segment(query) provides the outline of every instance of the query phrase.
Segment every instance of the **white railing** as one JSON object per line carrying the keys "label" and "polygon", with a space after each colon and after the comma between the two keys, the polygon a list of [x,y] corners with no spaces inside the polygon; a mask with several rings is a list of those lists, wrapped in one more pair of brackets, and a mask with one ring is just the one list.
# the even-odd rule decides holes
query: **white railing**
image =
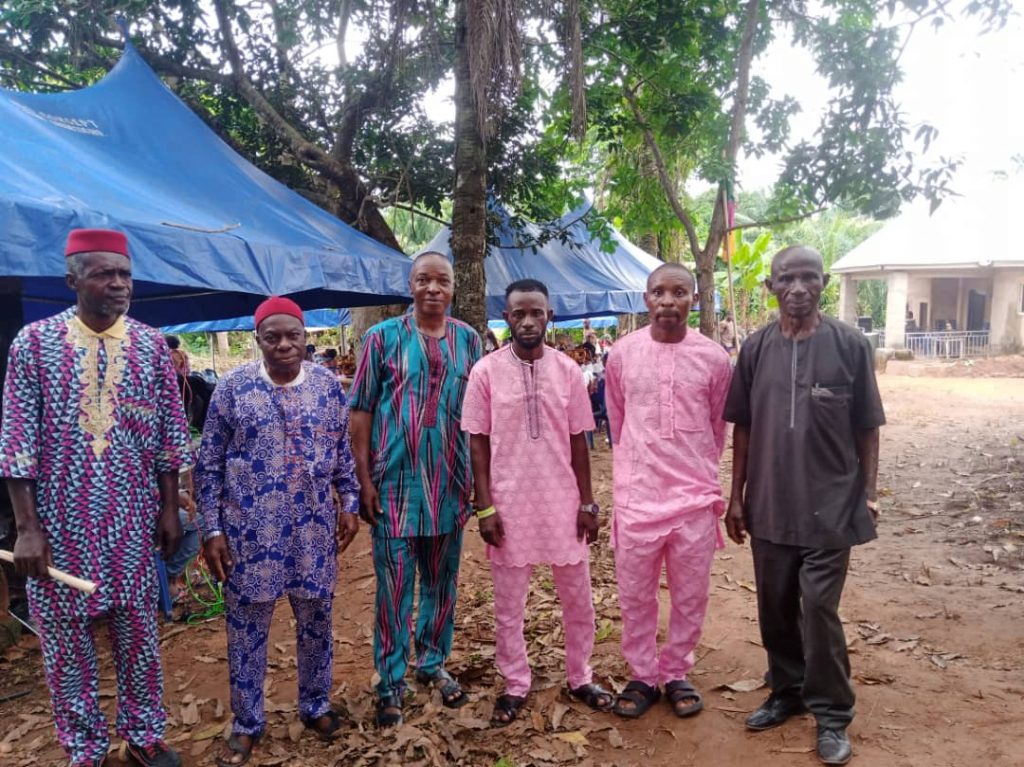
{"label": "white railing", "polygon": [[905,346],[917,356],[950,359],[978,356],[987,354],[989,345],[989,331],[938,331],[905,333]]}

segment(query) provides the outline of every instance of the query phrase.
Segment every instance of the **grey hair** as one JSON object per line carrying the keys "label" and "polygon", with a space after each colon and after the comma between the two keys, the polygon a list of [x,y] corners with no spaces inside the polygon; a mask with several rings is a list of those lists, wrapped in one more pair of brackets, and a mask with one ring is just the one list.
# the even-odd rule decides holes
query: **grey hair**
{"label": "grey hair", "polygon": [[85,252],[71,254],[65,258],[67,273],[78,279],[84,278],[86,266],[86,257],[91,254]]}
{"label": "grey hair", "polygon": [[[99,253],[105,253],[109,251],[88,251],[71,254],[65,258],[66,266],[66,273],[78,279],[84,278],[87,266],[86,262],[89,256]],[[116,253],[113,255],[123,256],[123,254]]]}

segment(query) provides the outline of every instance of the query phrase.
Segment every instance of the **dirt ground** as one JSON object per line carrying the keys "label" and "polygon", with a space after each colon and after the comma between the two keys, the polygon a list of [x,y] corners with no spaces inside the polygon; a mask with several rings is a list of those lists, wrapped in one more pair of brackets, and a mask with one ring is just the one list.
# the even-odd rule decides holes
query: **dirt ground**
{"label": "dirt ground", "polygon": [[[900,377],[891,372],[879,377],[890,423],[884,428],[880,484],[885,500],[878,541],[855,550],[842,608],[858,695],[857,716],[850,730],[857,765],[890,767],[1024,764],[1024,610],[1024,498],[1021,463],[1024,458],[1024,378]],[[750,552],[731,543],[715,557],[710,609],[692,680],[705,695],[707,710],[693,719],[677,720],[663,703],[638,722],[590,712],[564,697],[560,625],[550,575],[535,575],[527,626],[536,687],[520,720],[504,731],[486,726],[496,689],[488,570],[475,526],[467,534],[455,646],[450,666],[470,690],[474,703],[455,713],[441,707],[436,693],[416,688],[407,706],[407,725],[384,735],[372,728],[371,606],[374,585],[365,530],[345,555],[336,604],[335,699],[349,714],[344,737],[328,746],[303,733],[295,712],[294,632],[286,603],[276,612],[267,689],[270,732],[252,763],[266,765],[556,765],[762,765],[770,767],[815,765],[813,720],[805,715],[765,734],[747,734],[742,721],[766,695],[758,686],[766,666],[756,620]],[[211,765],[229,718],[223,620],[198,625],[172,624],[163,627],[167,703],[172,718],[167,738],[182,752],[186,765]],[[30,695],[0,705],[0,764],[53,766],[63,763],[53,733],[37,647],[28,638],[0,659],[0,696],[31,687]],[[618,612],[606,529],[593,563],[599,630],[594,666],[601,681],[620,687],[628,678],[618,647]],[[593,454],[598,501],[610,508],[610,451],[600,444]],[[112,715],[114,683],[108,652],[102,651],[103,705]]]}

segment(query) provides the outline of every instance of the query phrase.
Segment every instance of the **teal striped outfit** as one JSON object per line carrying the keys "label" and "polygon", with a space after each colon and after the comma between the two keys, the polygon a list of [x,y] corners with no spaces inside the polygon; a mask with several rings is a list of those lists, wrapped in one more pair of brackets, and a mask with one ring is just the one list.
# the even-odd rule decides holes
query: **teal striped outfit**
{"label": "teal striped outfit", "polygon": [[403,694],[412,632],[413,600],[416,571],[420,577],[420,593],[415,634],[416,667],[430,674],[442,667],[451,649],[463,526],[470,516],[471,468],[468,437],[460,428],[462,403],[471,367],[482,356],[479,336],[470,326],[449,317],[444,338],[432,338],[419,332],[412,314],[378,323],[367,332],[350,399],[350,408],[373,413],[369,471],[380,498],[383,515],[372,532],[372,550],[377,583],[375,611],[374,662],[380,678],[379,695]]}

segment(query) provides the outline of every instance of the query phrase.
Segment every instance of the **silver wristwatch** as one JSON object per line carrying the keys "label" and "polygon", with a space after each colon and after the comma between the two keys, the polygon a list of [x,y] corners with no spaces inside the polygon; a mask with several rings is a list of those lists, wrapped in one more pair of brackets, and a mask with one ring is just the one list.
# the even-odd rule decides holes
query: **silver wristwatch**
{"label": "silver wristwatch", "polygon": [[600,508],[598,504],[596,502],[589,504],[581,504],[579,510],[582,513],[587,513],[592,515],[596,517],[599,515]]}

